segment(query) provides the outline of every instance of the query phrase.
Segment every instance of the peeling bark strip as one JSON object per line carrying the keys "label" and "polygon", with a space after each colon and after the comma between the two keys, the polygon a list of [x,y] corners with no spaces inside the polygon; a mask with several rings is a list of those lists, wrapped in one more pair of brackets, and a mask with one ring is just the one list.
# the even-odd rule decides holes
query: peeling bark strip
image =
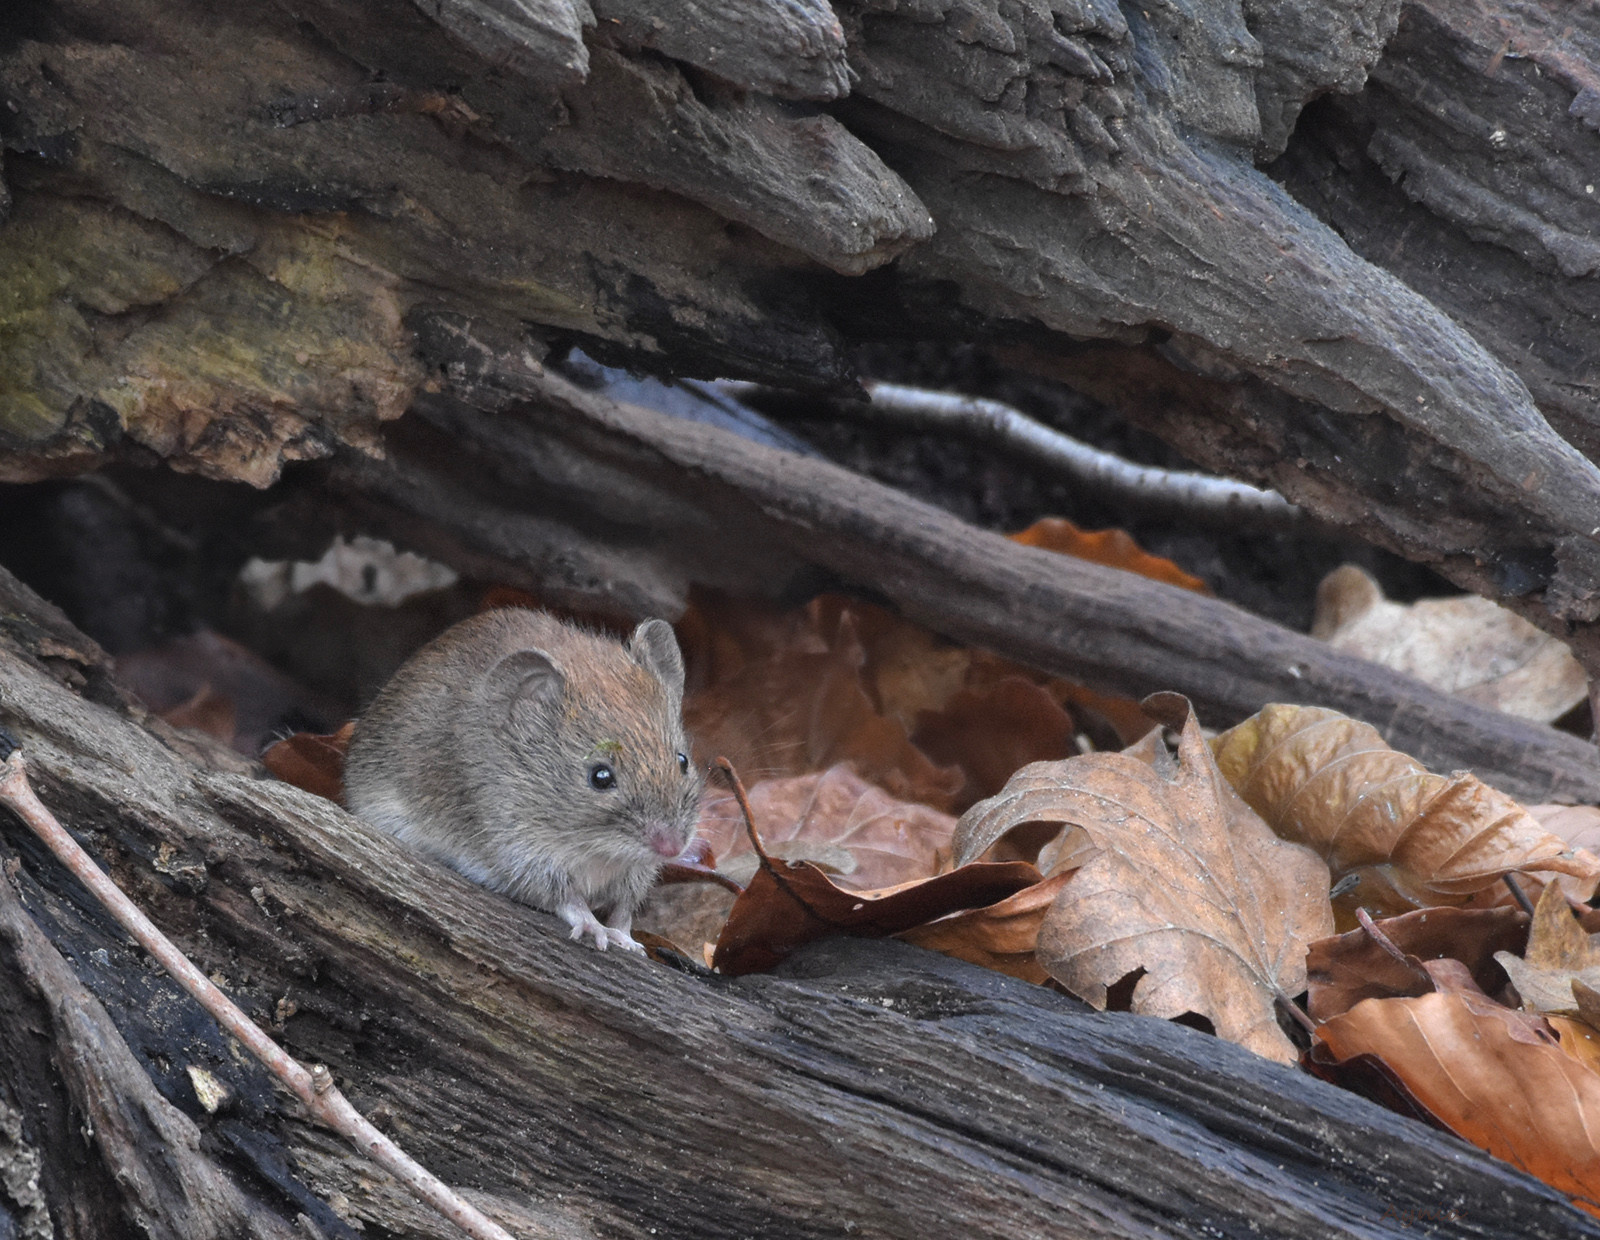
{"label": "peeling bark strip", "polygon": [[[721,980],[568,944],[555,919],[501,899],[407,852],[321,799],[252,775],[195,766],[112,706],[90,705],[50,674],[92,667],[94,647],[83,638],[37,647],[55,619],[1,574],[0,596],[34,628],[0,630],[0,723],[21,737],[44,797],[161,924],[297,1054],[326,1061],[349,1093],[512,1233],[529,1236],[1035,1237],[1402,1237],[1426,1210],[1440,1237],[1600,1237],[1600,1226],[1532,1180],[1446,1137],[1196,1031],[1144,1018],[1093,1013],[1067,998],[897,943],[823,943],[792,960],[784,975]],[[235,1056],[167,976],[149,969],[60,867],[8,815],[0,824],[0,990],[19,998],[1,1005],[0,1099],[24,1115],[23,1139],[39,1150],[55,1235],[70,1240],[116,1236],[355,1236],[350,1224],[427,1237],[450,1235],[369,1165],[298,1115],[252,1061]],[[194,1097],[188,1067],[206,1066],[233,1099],[212,1113]]]}

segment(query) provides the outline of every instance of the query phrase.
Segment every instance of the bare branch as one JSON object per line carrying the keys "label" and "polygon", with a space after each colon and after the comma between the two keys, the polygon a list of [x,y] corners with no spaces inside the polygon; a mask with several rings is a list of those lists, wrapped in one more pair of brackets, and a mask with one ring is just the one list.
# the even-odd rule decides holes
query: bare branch
{"label": "bare branch", "polygon": [[[1010,450],[1103,495],[1147,511],[1178,511],[1193,519],[1214,523],[1247,519],[1262,528],[1292,527],[1303,519],[1302,510],[1278,494],[1236,480],[1136,464],[1064,434],[999,401],[887,383],[870,383],[871,402],[861,416],[908,426],[981,438]],[[731,396],[742,397],[772,390],[758,384],[722,381],[716,387]]]}
{"label": "bare branch", "polygon": [[314,1117],[348,1140],[359,1151],[386,1169],[421,1199],[477,1240],[512,1240],[511,1236],[406,1154],[359,1113],[334,1085],[331,1074],[322,1064],[309,1071],[280,1048],[172,943],[73,839],[31,789],[21,753],[1,734],[0,743],[13,750],[0,769],[0,802],[11,808],[135,939],[232,1035],[284,1084]]}

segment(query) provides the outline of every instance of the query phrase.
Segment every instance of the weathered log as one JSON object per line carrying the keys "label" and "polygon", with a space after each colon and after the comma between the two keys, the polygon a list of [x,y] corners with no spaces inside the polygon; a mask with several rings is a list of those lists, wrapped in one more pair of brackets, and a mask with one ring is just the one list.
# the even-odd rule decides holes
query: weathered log
{"label": "weathered log", "polygon": [[[129,717],[97,651],[12,580],[0,576],[6,614],[27,619],[0,632],[0,722],[21,737],[37,786],[65,823],[207,971],[300,1057],[327,1063],[350,1096],[416,1156],[522,1235],[875,1236],[1408,1236],[1422,1222],[1440,1236],[1597,1236],[1600,1227],[1542,1186],[1450,1138],[1183,1026],[1091,1011],[1056,994],[898,944],[828,943],[794,958],[780,976],[727,979],[570,944],[552,918],[490,894],[400,848],[327,802],[244,770],[193,762]],[[441,1238],[449,1233],[331,1135],[314,1130],[166,977],[146,967],[122,934],[9,815],[0,824],[0,977],[11,1000],[0,1007],[0,1107],[18,1119],[7,1156],[33,1155],[57,1237],[354,1234],[351,1227]],[[209,1111],[196,1095],[196,1069],[220,1082],[224,1099]],[[61,681],[87,677],[105,705],[86,701]],[[0,1223],[14,1221],[12,1190],[0,1187]]]}
{"label": "weathered log", "polygon": [[1373,723],[1391,744],[1437,770],[1466,769],[1525,800],[1600,799],[1600,753],[1576,737],[1471,704],[1216,600],[1129,574],[1019,545],[825,461],[772,448],[726,430],[615,402],[551,374],[538,374],[459,331],[438,361],[460,397],[424,397],[410,426],[396,428],[385,463],[346,457],[311,485],[318,494],[343,494],[354,517],[471,573],[494,561],[499,576],[552,600],[593,608],[597,602],[623,616],[680,615],[691,582],[780,597],[802,597],[831,581],[889,602],[931,630],[1124,697],[1174,689],[1190,696],[1209,725],[1231,726],[1272,700],[1327,706]]}
{"label": "weathered log", "polygon": [[[1222,0],[1142,11],[1105,3],[839,3],[769,6],[741,41],[713,8],[623,4],[282,0],[278,6],[39,0],[14,19],[0,62],[11,208],[0,236],[0,276],[15,295],[3,338],[5,478],[33,478],[151,451],[184,467],[265,484],[284,462],[376,445],[376,423],[400,414],[428,384],[403,316],[425,304],[547,340],[576,337],[662,371],[837,384],[850,343],[906,335],[1030,344],[1035,366],[1120,404],[1203,462],[1272,484],[1311,510],[1519,608],[1600,669],[1600,475],[1592,461],[1594,195],[1580,169],[1595,165],[1596,14],[1550,3],[1484,19],[1467,0],[1319,5],[1296,0]],[[1290,132],[1306,99],[1361,90],[1355,102],[1323,106],[1302,140]],[[1362,257],[1290,195],[1292,190],[1357,237]],[[1277,183],[1254,166],[1288,146]],[[1404,223],[1377,222],[1404,195]],[[1404,183],[1374,198],[1380,172]]]}

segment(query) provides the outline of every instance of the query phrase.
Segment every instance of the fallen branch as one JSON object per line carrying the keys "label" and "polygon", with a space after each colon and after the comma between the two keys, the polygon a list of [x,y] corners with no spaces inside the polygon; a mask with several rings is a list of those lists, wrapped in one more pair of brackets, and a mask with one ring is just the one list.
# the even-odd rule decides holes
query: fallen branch
{"label": "fallen branch", "polygon": [[[1162,690],[1182,691],[1211,726],[1230,726],[1272,701],[1324,706],[1374,724],[1389,744],[1434,770],[1467,769],[1522,801],[1600,801],[1600,759],[1594,746],[1565,733],[1474,704],[1213,599],[1119,570],[1021,545],[826,461],[774,450],[726,431],[610,400],[550,373],[540,375],[470,335],[452,340],[453,353],[437,360],[459,365],[451,393],[418,406],[429,432],[412,447],[395,438],[387,462],[341,462],[341,489],[360,491],[427,519],[427,530],[449,531],[457,546],[415,543],[465,573],[485,552],[526,572],[526,586],[558,601],[567,589],[603,599],[624,615],[677,614],[690,580],[731,589],[732,565],[750,588],[774,595],[816,588],[817,574],[892,602],[906,617],[944,635],[1111,694],[1137,698]],[[457,491],[449,504],[438,502],[441,467],[496,480],[497,506]],[[602,534],[619,548],[604,563],[591,558]],[[388,525],[401,543],[423,525],[404,521]],[[498,533],[514,524],[524,541],[512,547]]]}
{"label": "fallen branch", "polygon": [[[858,417],[982,439],[1007,449],[1106,497],[1148,512],[1172,512],[1213,525],[1246,519],[1259,528],[1289,528],[1304,521],[1303,511],[1274,491],[1264,490],[1236,480],[1193,472],[1138,465],[1046,426],[1011,406],[994,400],[880,382],[867,384],[872,402],[852,412]],[[715,388],[738,398],[774,391],[757,383],[720,381]]]}
{"label": "fallen branch", "polygon": [[0,801],[11,809],[155,960],[302,1103],[306,1110],[406,1185],[420,1198],[477,1240],[512,1240],[511,1236],[408,1156],[355,1109],[334,1084],[332,1075],[323,1064],[307,1070],[270,1039],[157,928],[119,887],[94,863],[31,789],[21,751],[14,739],[0,730],[0,751],[6,755],[0,774]]}

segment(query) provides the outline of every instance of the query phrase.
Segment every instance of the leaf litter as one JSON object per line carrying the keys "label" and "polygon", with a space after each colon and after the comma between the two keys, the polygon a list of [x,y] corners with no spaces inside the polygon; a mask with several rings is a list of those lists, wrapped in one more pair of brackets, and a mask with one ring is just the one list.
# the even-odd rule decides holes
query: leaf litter
{"label": "leaf litter", "polygon": [[[1281,1019],[1285,1002],[1305,1001],[1302,1067],[1448,1130],[1541,1177],[1593,1212],[1600,1197],[1600,1157],[1587,1133],[1600,1131],[1600,990],[1594,939],[1600,913],[1583,905],[1600,878],[1600,810],[1586,806],[1521,806],[1466,774],[1435,774],[1386,746],[1373,728],[1330,711],[1274,703],[1207,744],[1187,702],[1162,694],[1140,707],[949,642],[875,605],[832,594],[790,610],[697,590],[678,630],[691,676],[685,707],[703,761],[725,749],[757,780],[750,793],[759,839],[720,792],[706,799],[699,856],[668,869],[680,883],[659,887],[654,904],[672,943],[698,947],[725,972],[769,968],[806,941],[827,934],[892,935],[1028,980],[1068,988],[1093,1003],[1193,1021],[1283,1062],[1298,1055]],[[283,777],[337,796],[340,738],[295,736],[267,755]],[[1142,564],[1132,543],[1049,527],[1026,533],[1034,545],[1102,555],[1184,586],[1181,572]],[[1509,905],[1509,874],[1541,899],[1537,919]],[[1336,935],[1329,886],[1340,879],[1339,925],[1366,924]],[[1156,716],[1178,731],[1175,754],[1151,726]]]}

